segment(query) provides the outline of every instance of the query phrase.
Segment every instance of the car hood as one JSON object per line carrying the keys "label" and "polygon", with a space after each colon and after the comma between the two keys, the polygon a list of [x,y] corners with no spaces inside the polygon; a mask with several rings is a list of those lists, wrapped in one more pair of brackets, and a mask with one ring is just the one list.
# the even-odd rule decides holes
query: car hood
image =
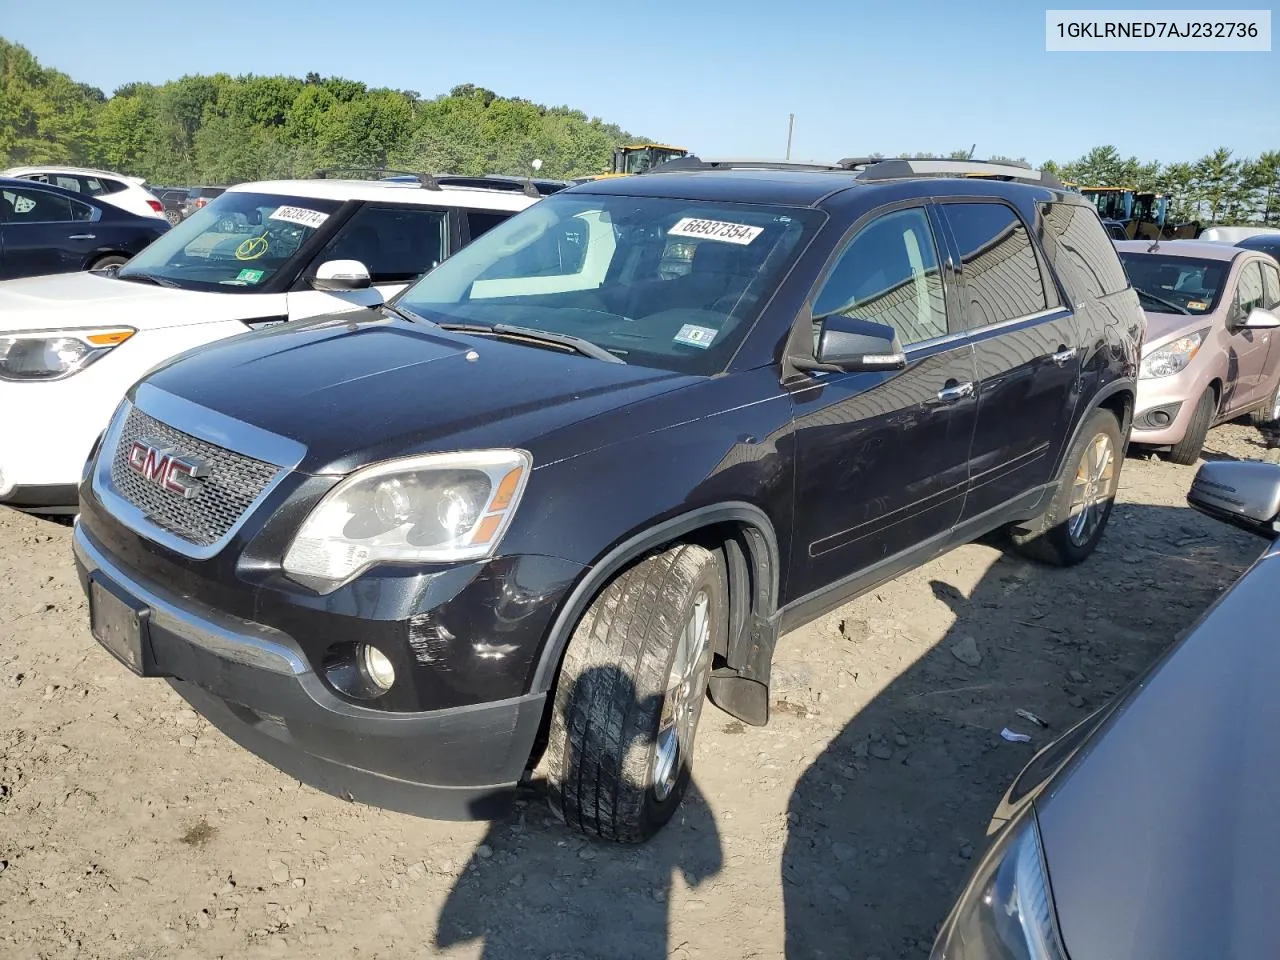
{"label": "car hood", "polygon": [[[157,369],[143,381],[149,389],[157,389],[304,445],[308,451],[298,468],[309,473],[345,473],[369,462],[433,451],[504,447],[529,449],[539,464],[537,439],[571,423],[703,380],[665,371],[608,362],[549,349],[445,332],[431,326],[394,319],[372,311],[357,311],[236,336],[183,355]],[[622,438],[613,433],[592,440],[584,436],[584,451]]]}
{"label": "car hood", "polygon": [[1280,621],[1280,558],[1274,546],[1126,698],[1074,765],[1036,801],[1050,880],[1068,954],[1075,960],[1125,957],[1134,960],[1230,960],[1280,956],[1280,930],[1272,913],[1280,876],[1280,700],[1274,691],[1280,660],[1275,624]]}
{"label": "car hood", "polygon": [[126,281],[90,272],[77,272],[12,280],[0,282],[0,331],[34,330],[123,325],[140,330],[161,328],[207,321],[246,319],[263,315],[263,296],[255,294],[224,294],[159,287],[143,282]]}
{"label": "car hood", "polygon": [[1197,315],[1144,311],[1147,321],[1147,327],[1143,343],[1144,354],[1170,341],[1216,324],[1216,313],[1208,313]]}

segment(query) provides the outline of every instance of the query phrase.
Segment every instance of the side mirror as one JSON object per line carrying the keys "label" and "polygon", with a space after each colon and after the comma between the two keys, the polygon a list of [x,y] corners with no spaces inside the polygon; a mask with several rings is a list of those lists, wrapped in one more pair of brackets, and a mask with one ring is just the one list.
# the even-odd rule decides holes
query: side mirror
{"label": "side mirror", "polygon": [[314,277],[310,278],[310,284],[314,289],[322,291],[348,291],[366,289],[371,286],[371,279],[368,270],[364,264],[355,260],[329,260],[319,266]]}
{"label": "side mirror", "polygon": [[1280,327],[1280,318],[1270,311],[1254,307],[1242,321],[1239,326],[1244,329],[1267,329]]}
{"label": "side mirror", "polygon": [[849,317],[842,314],[833,314],[822,318],[822,329],[815,348],[815,363],[798,362],[797,366],[810,369],[852,372],[901,370],[906,367],[907,361],[895,329],[886,325]]}
{"label": "side mirror", "polygon": [[1187,497],[1188,504],[1200,512],[1268,539],[1275,539],[1280,533],[1277,517],[1280,513],[1280,465],[1251,461],[1207,463],[1200,468],[1194,479]]}

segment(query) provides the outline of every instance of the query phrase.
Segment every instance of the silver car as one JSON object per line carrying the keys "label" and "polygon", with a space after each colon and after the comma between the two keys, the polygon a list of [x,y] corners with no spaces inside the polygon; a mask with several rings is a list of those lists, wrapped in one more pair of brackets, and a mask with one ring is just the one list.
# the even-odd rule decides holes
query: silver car
{"label": "silver car", "polygon": [[1238,960],[1280,957],[1280,925],[1272,913],[1280,882],[1280,648],[1275,631],[1280,618],[1280,466],[1255,462],[1214,462],[1200,468],[1187,499],[1194,508],[1274,540],[1259,560],[1143,678],[1038,754],[1007,791],[989,830],[995,838],[938,935],[933,960]]}

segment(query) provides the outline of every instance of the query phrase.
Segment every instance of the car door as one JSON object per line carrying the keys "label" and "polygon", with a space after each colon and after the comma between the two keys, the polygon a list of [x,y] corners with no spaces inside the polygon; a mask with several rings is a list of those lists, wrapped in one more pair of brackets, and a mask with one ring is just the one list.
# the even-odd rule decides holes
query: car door
{"label": "car door", "polygon": [[0,190],[0,202],[3,206],[4,245],[6,252],[4,269],[7,277],[23,277],[76,271],[82,268],[95,240],[92,223],[98,213],[93,208],[33,184],[29,186],[7,185]]}
{"label": "car door", "polygon": [[[848,587],[831,592],[839,596],[890,577],[919,557],[918,548],[936,542],[939,546],[961,515],[976,407],[972,346],[959,333],[950,301],[950,281],[940,266],[935,222],[927,205],[912,205],[879,214],[856,231],[836,258],[812,300],[814,317],[838,313],[895,327],[909,360],[905,369],[886,373],[824,373],[793,394],[797,472],[791,582],[788,593],[805,606],[805,596],[824,607],[831,598],[816,596],[833,583]],[[822,324],[815,320],[815,342]]]}
{"label": "car door", "polygon": [[[288,296],[290,320],[348,309],[376,305],[400,292],[407,284],[439,263],[455,245],[450,240],[458,227],[448,210],[417,205],[369,204],[358,209],[337,231],[314,258]],[[373,286],[364,290],[333,292],[312,290],[309,281],[321,264],[333,260],[357,260],[366,266]]]}
{"label": "car door", "polygon": [[[1263,370],[1260,379],[1259,396],[1268,398],[1273,402],[1269,414],[1273,419],[1280,418],[1280,397],[1277,393],[1277,387],[1280,383],[1280,337],[1272,331]],[[1261,263],[1264,286],[1264,294],[1263,307],[1280,318],[1280,268],[1275,264],[1268,261]]]}
{"label": "car door", "polygon": [[977,381],[977,419],[970,459],[970,486],[961,521],[978,518],[1050,482],[1067,441],[1075,404],[1081,363],[1076,318],[1064,304],[1020,213],[1012,206],[999,200],[950,200],[939,205],[959,266],[959,288],[963,321],[973,343]]}
{"label": "car door", "polygon": [[1265,287],[1261,260],[1251,259],[1241,264],[1234,281],[1234,290],[1228,289],[1227,296],[1231,298],[1227,319],[1230,349],[1230,364],[1236,371],[1236,387],[1224,400],[1224,412],[1242,410],[1256,403],[1266,395],[1264,372],[1273,331],[1266,329],[1247,329],[1236,326],[1244,320],[1252,309],[1264,307]]}

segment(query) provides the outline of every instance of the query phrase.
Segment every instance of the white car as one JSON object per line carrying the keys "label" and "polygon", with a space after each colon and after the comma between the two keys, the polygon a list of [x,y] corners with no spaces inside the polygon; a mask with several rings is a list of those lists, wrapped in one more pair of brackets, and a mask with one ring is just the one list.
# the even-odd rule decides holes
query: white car
{"label": "white car", "polygon": [[184,351],[261,326],[380,304],[467,242],[538,200],[519,189],[455,186],[426,177],[420,183],[315,179],[241,184],[230,189],[119,268],[105,273],[80,273],[0,281],[0,503],[35,512],[74,513],[82,467],[114,409],[129,387],[156,365]]}
{"label": "white car", "polygon": [[50,166],[22,166],[0,171],[0,177],[9,177],[47,183],[94,197],[135,214],[165,219],[164,204],[145,188],[145,179],[106,171],[85,168]]}

